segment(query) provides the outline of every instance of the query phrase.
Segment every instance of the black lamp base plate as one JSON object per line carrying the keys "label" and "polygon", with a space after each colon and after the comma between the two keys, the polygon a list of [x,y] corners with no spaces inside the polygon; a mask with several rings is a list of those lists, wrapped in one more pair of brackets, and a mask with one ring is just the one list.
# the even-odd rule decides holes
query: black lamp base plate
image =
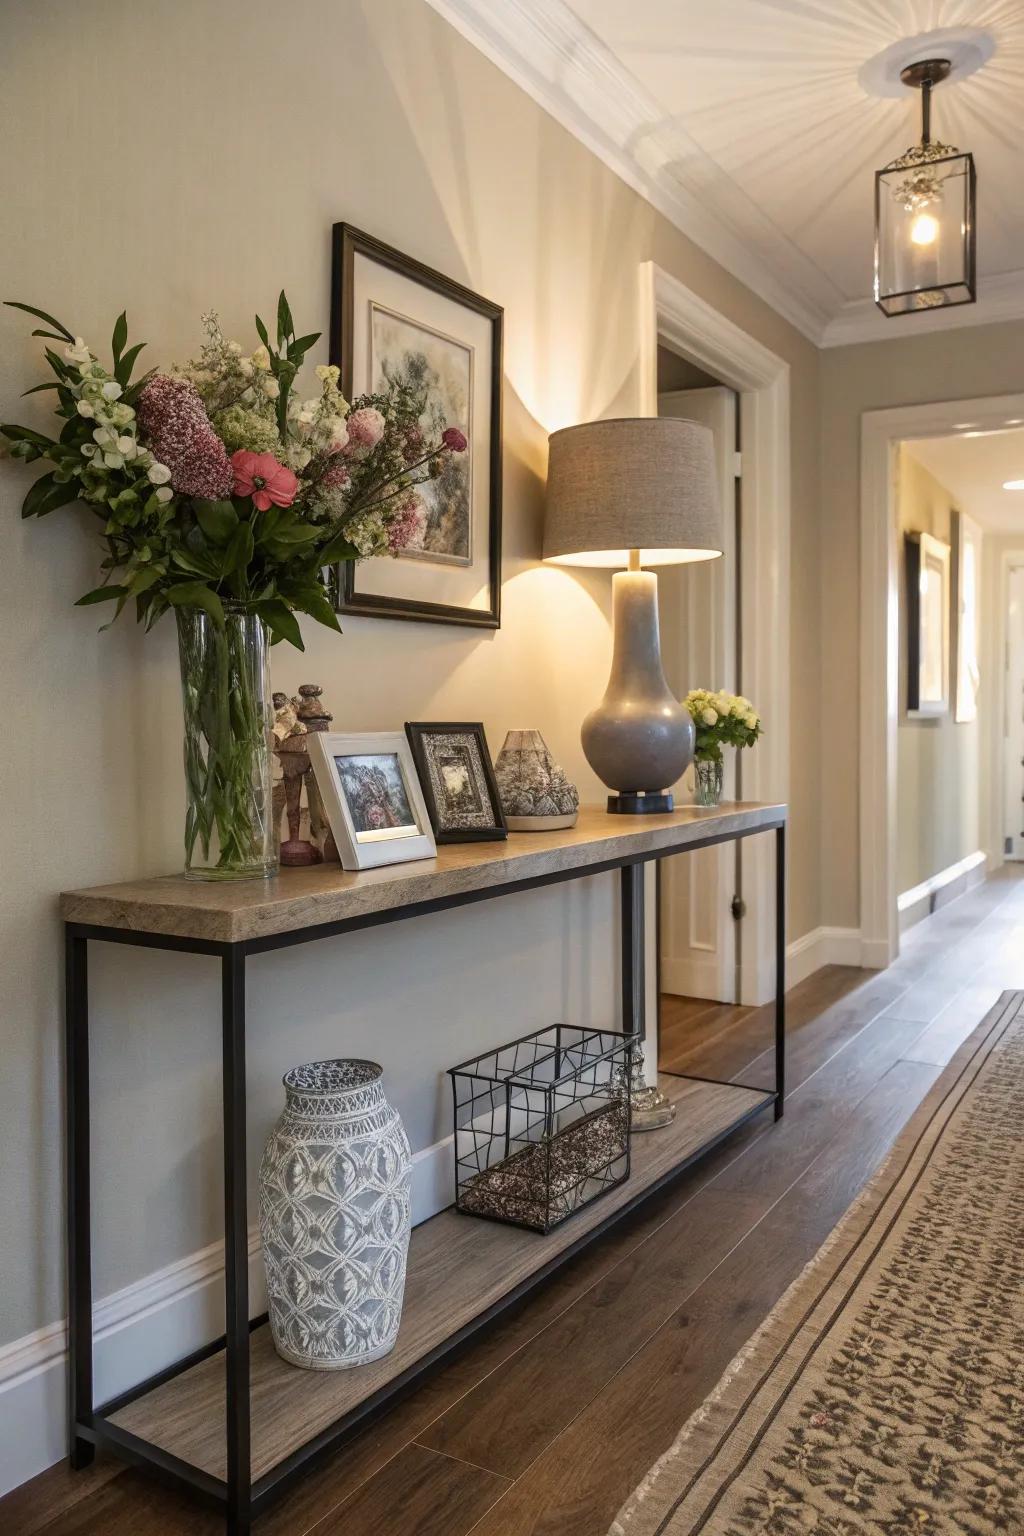
{"label": "black lamp base plate", "polygon": [[670,813],[675,809],[672,792],[658,793],[650,793],[627,791],[607,796],[607,810],[609,814],[619,814],[634,815]]}

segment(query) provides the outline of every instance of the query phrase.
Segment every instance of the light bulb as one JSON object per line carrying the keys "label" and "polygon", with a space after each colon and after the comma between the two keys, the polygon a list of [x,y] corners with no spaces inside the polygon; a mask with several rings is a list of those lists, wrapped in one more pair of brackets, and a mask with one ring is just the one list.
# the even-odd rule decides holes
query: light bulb
{"label": "light bulb", "polygon": [[911,239],[917,246],[927,246],[933,244],[938,236],[939,228],[938,220],[928,213],[919,213],[911,225]]}

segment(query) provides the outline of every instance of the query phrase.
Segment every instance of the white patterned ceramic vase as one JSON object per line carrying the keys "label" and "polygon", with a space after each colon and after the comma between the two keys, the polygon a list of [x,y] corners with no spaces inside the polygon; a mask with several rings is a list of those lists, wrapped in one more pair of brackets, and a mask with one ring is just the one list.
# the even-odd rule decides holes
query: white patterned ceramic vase
{"label": "white patterned ceramic vase", "polygon": [[402,1310],[410,1227],[410,1147],[400,1117],[383,1094],[381,1066],[364,1060],[331,1060],[297,1067],[285,1075],[286,1108],[267,1141],[259,1176],[259,1216],[267,1283],[269,1318],[275,1349],[289,1363],[316,1370],[345,1369],[386,1356],[396,1343]]}

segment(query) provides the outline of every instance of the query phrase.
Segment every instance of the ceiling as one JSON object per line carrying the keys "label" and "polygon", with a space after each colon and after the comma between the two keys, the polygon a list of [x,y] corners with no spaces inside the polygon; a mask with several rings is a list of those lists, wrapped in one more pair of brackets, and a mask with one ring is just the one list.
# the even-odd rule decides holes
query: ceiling
{"label": "ceiling", "polygon": [[[1024,0],[596,0],[431,0],[432,4],[688,234],[820,345],[1024,316],[1024,208],[1019,157],[1024,130]],[[933,136],[975,153],[979,185],[978,247],[979,303],[946,312],[887,320],[871,302],[874,171],[919,139],[919,99],[897,82],[901,63],[937,54],[954,58],[953,75],[933,96]]]}
{"label": "ceiling", "polygon": [[1005,481],[1013,479],[1024,481],[1024,427],[969,436],[969,431],[954,436],[906,441],[905,447],[950,493],[961,510],[973,518],[987,531],[1024,533],[1024,490],[1008,491],[1002,488]]}

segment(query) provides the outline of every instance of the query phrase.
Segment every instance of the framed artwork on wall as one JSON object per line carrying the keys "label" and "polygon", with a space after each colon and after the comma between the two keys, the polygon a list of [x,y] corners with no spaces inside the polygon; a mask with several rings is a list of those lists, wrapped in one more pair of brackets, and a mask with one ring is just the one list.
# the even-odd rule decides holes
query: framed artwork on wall
{"label": "framed artwork on wall", "polygon": [[342,613],[498,628],[500,623],[502,450],[503,309],[458,283],[347,224],[338,223],[333,230],[331,359],[340,369],[340,386],[349,401],[398,381],[421,393],[423,437],[430,439],[446,428],[457,428],[467,439],[466,451],[447,456],[441,473],[416,488],[424,504],[425,524],[420,545],[397,556],[340,566],[335,604]]}
{"label": "framed artwork on wall", "polygon": [[960,511],[953,511],[952,521],[954,561],[953,565],[955,632],[954,720],[958,723],[968,723],[977,719],[977,699],[980,682],[979,649],[980,640],[979,617],[981,568],[981,529],[970,517]]}
{"label": "framed artwork on wall", "polygon": [[950,546],[926,533],[908,533],[905,537],[908,675],[907,680],[907,715],[912,718],[930,718],[946,714],[949,709],[950,646]]}
{"label": "framed artwork on wall", "polygon": [[501,840],[507,838],[507,827],[483,727],[481,723],[407,723],[406,730],[422,786],[429,817],[438,843]]}
{"label": "framed artwork on wall", "polygon": [[310,732],[308,738],[309,752],[316,780],[344,870],[359,870],[435,856],[436,848],[430,821],[408,743],[402,732],[372,733],[348,733]]}

